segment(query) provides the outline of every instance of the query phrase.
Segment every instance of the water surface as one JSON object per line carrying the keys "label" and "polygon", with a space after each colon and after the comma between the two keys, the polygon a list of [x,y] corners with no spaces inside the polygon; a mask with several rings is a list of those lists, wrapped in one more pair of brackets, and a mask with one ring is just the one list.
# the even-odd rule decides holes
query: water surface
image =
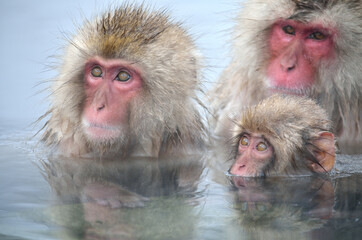
{"label": "water surface", "polygon": [[[329,175],[303,177],[259,178],[242,178],[226,176],[224,169],[210,165],[205,156],[192,156],[180,159],[161,159],[141,158],[109,160],[65,159],[48,156],[47,151],[32,138],[34,130],[1,127],[0,150],[0,230],[0,239],[322,239],[358,239],[362,233],[362,159],[361,155],[352,156],[338,155],[336,169]],[[219,166],[227,165],[224,160],[219,159],[223,164]]]}

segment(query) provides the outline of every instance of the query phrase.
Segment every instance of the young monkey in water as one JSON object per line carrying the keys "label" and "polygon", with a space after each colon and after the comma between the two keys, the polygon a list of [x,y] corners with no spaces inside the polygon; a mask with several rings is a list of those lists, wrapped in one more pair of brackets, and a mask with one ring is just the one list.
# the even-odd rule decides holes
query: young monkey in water
{"label": "young monkey in water", "polygon": [[312,100],[302,97],[274,95],[264,100],[257,105],[246,109],[242,116],[240,121],[234,129],[233,148],[235,161],[230,169],[230,174],[250,177],[283,175],[294,174],[302,174],[314,172],[329,172],[333,167],[335,159],[335,140],[334,136],[331,132],[331,123],[325,111]]}

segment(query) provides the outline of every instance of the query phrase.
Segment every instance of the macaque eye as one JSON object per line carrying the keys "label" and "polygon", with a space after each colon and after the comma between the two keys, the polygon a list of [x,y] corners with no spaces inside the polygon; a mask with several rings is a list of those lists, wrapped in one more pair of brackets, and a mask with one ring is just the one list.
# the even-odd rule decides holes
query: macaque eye
{"label": "macaque eye", "polygon": [[295,35],[295,31],[293,27],[289,25],[288,25],[286,26],[285,26],[282,28],[283,30],[286,34]]}
{"label": "macaque eye", "polygon": [[102,75],[102,71],[100,67],[96,66],[97,67],[92,68],[91,72],[92,76],[97,77],[101,77]]}
{"label": "macaque eye", "polygon": [[128,81],[131,77],[129,73],[125,71],[122,71],[117,75],[116,80],[123,82]]}
{"label": "macaque eye", "polygon": [[314,32],[308,36],[308,38],[318,40],[322,40],[326,38],[326,37],[323,33],[319,32]]}
{"label": "macaque eye", "polygon": [[256,146],[257,151],[258,150],[259,151],[263,151],[267,150],[268,147],[267,146],[265,143],[262,142],[260,143]]}
{"label": "macaque eye", "polygon": [[242,136],[240,140],[240,145],[247,146],[249,145],[249,141],[247,137],[246,136]]}

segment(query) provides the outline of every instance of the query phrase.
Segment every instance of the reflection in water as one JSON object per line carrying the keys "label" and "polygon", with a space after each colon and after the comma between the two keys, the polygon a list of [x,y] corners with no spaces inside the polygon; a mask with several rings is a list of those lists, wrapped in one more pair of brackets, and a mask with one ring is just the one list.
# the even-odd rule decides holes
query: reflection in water
{"label": "reflection in water", "polygon": [[89,239],[161,239],[190,239],[197,220],[197,214],[193,210],[193,206],[198,204],[197,200],[198,194],[198,184],[204,168],[202,161],[197,155],[186,159],[166,159],[136,158],[119,161],[97,161],[85,159],[50,159],[43,162],[44,174],[52,188],[58,195],[62,203],[52,209],[52,213],[57,223],[66,229],[66,234],[75,237]]}
{"label": "reflection in water", "polygon": [[235,190],[235,209],[239,211],[239,221],[247,235],[264,239],[290,239],[296,232],[308,232],[315,228],[321,227],[324,222],[323,219],[331,218],[334,198],[333,188],[330,180],[317,177],[289,178],[268,178],[264,179],[252,178],[232,177],[231,181],[233,182]]}
{"label": "reflection in water", "polygon": [[[358,174],[350,177],[330,179],[325,176],[317,176],[294,178],[253,178],[231,177],[232,189],[234,193],[235,204],[234,208],[238,213],[237,221],[240,227],[239,233],[245,234],[246,239],[349,239],[357,239],[362,233],[361,223],[362,211],[361,200],[362,194],[362,175]],[[343,233],[348,229],[347,234]]]}
{"label": "reflection in water", "polygon": [[[318,177],[288,178],[249,179],[244,179],[240,177],[233,177],[232,180],[237,190],[237,201],[240,205],[242,211],[251,214],[247,217],[257,220],[259,218],[264,219],[265,212],[270,214],[270,205],[277,206],[284,205],[287,203],[294,207],[299,208],[298,211],[302,210],[303,214],[309,217],[328,218],[331,216],[334,199],[334,194],[332,185],[329,179],[325,179]],[[262,216],[258,216],[261,212]],[[298,212],[294,210],[291,212]]]}
{"label": "reflection in water", "polygon": [[[232,176],[224,173],[234,163],[229,152],[219,148],[210,153],[211,156],[207,166],[211,169],[211,177],[214,185],[217,183],[225,187],[231,195],[228,205],[234,212],[225,214],[223,222],[229,220],[229,226],[224,228],[229,239],[325,239],[326,235],[330,239],[358,239],[362,233],[362,208],[361,204],[362,192],[362,155],[351,156],[341,155],[336,155],[336,162],[334,170],[329,174],[319,174],[298,176],[266,177],[252,178]],[[208,198],[213,197],[209,193]]]}
{"label": "reflection in water", "polygon": [[[225,162],[228,157],[206,156],[211,162],[203,164],[203,157],[191,157],[187,159],[150,159],[144,158],[119,161],[97,161],[82,159],[63,159],[53,158],[40,162],[46,155],[40,146],[23,139],[34,134],[22,131],[0,128],[0,224],[0,239],[136,239],[265,239],[359,239],[362,234],[362,155],[351,156],[337,155],[335,169],[329,176],[320,176],[273,178],[228,178],[225,174],[232,161]],[[44,176],[40,175],[39,164]]]}
{"label": "reflection in water", "polygon": [[313,231],[313,239],[360,239],[362,235],[362,173],[358,173],[346,177],[334,179],[333,183],[335,191],[334,211],[332,220],[331,219],[322,227]]}

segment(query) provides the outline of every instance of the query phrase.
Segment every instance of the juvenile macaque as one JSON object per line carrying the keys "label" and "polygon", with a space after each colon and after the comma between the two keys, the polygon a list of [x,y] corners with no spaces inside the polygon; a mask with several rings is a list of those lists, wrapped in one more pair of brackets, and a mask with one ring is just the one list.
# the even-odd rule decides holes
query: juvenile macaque
{"label": "juvenile macaque", "polygon": [[232,59],[229,65],[224,71],[217,86],[211,94],[213,113],[216,119],[216,134],[223,136],[230,137],[233,119],[238,119],[241,107],[254,105],[263,99],[276,92],[293,95],[304,95],[317,101],[327,112],[333,123],[333,133],[336,135],[341,153],[361,153],[362,139],[362,46],[361,38],[362,30],[362,1],[350,0],[327,0],[323,1],[309,0],[246,0],[240,13],[236,18],[236,25],[233,32]]}
{"label": "juvenile macaque", "polygon": [[60,61],[59,72],[54,81],[51,97],[52,101],[50,109],[43,117],[50,117],[44,127],[45,131],[42,139],[47,145],[54,146],[62,155],[87,157],[130,156],[157,156],[161,154],[179,151],[184,152],[191,148],[196,149],[203,143],[204,127],[195,103],[198,102],[196,92],[199,87],[199,55],[191,38],[178,23],[172,23],[167,15],[162,11],[155,11],[129,4],[125,4],[118,8],[111,9],[94,20],[85,22],[76,35],[71,38]]}
{"label": "juvenile macaque", "polygon": [[251,177],[277,175],[302,174],[313,172],[328,172],[333,168],[335,157],[335,151],[334,136],[331,132],[331,125],[326,113],[323,109],[316,104],[313,100],[301,97],[273,95],[273,96],[264,100],[254,107],[250,107],[244,112],[240,121],[234,130],[234,138],[233,149],[235,149],[235,162],[230,169],[231,174]]}

